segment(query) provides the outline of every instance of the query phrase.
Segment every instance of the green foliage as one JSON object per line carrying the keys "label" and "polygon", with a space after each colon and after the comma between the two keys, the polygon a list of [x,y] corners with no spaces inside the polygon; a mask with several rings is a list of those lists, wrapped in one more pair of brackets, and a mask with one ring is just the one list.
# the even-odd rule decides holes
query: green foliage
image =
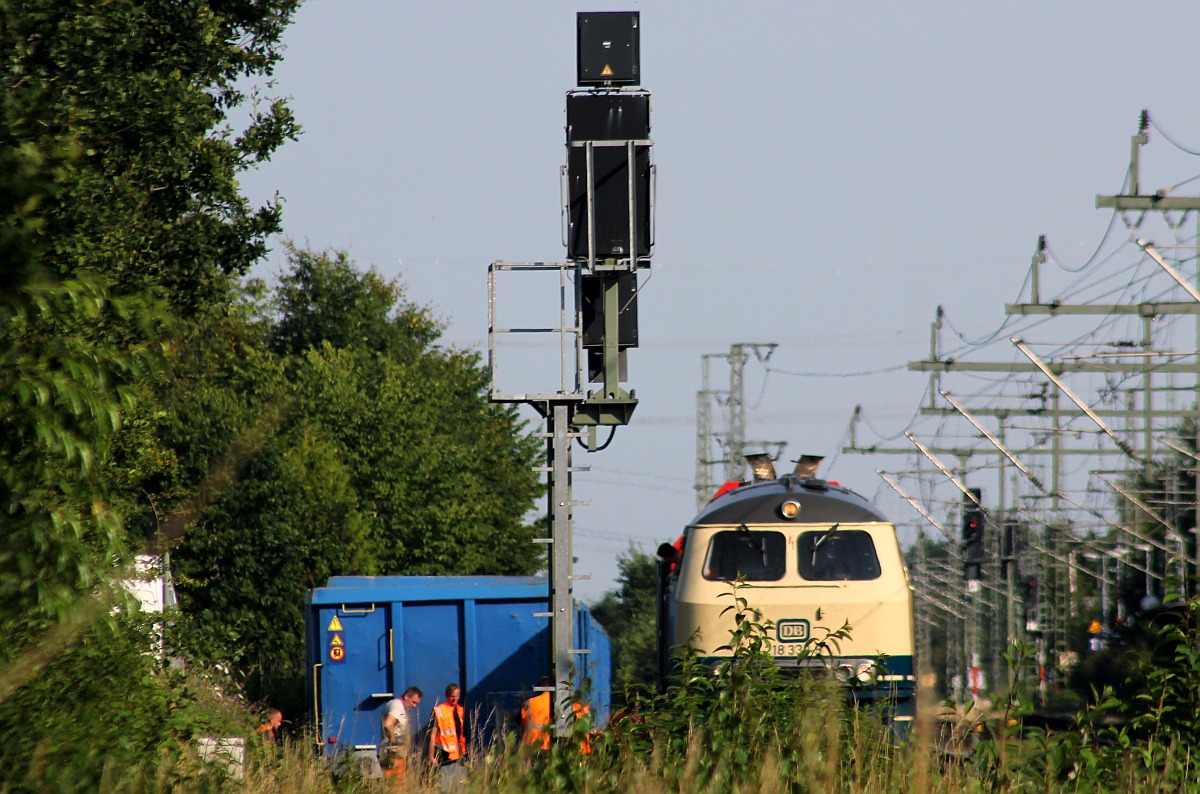
{"label": "green foliage", "polygon": [[249,734],[245,710],[222,699],[213,680],[179,671],[161,670],[157,657],[144,651],[153,644],[153,626],[146,617],[136,615],[100,624],[88,631],[48,665],[34,682],[20,689],[0,707],[0,788],[9,791],[90,791],[104,789],[139,790],[170,790],[204,771],[195,757],[193,738],[201,734],[228,736]]}
{"label": "green foliage", "polygon": [[366,273],[357,271],[345,252],[312,252],[287,244],[289,270],[281,276],[275,291],[275,307],[278,314],[271,333],[270,345],[278,354],[296,356],[327,343],[336,348],[352,347],[385,354],[396,359],[416,357],[437,340],[443,327],[431,318],[428,310],[405,301],[403,289],[397,282],[388,281],[372,270]]}
{"label": "green foliage", "polygon": [[134,301],[111,298],[98,277],[85,275],[59,283],[32,281],[0,300],[0,495],[6,531],[0,534],[0,621],[29,613],[59,618],[80,594],[88,592],[105,573],[111,558],[121,550],[121,519],[105,501],[106,486],[99,475],[111,440],[118,428],[126,394],[112,382],[119,373],[134,373],[153,364],[153,349],[147,346],[130,350],[92,343],[68,330],[74,325],[101,321],[110,314],[137,321],[151,312]]}
{"label": "green foliage", "polygon": [[38,790],[140,788],[139,771],[153,772],[161,789],[171,788],[184,739],[202,725],[186,715],[187,691],[179,679],[153,671],[144,635],[112,617],[110,609],[132,553],[142,544],[134,511],[150,512],[166,491],[186,488],[179,461],[159,442],[157,422],[167,415],[152,403],[149,381],[158,373],[180,316],[197,315],[228,299],[230,273],[242,272],[264,251],[266,236],[278,228],[278,206],[252,209],[237,192],[236,173],[265,158],[296,129],[283,103],[254,114],[239,136],[225,119],[244,99],[235,86],[269,75],[277,56],[278,39],[296,1],[215,0],[211,2],[0,0],[0,47],[5,87],[0,93],[0,362],[0,744],[4,754],[0,790],[19,785]]}
{"label": "green foliage", "polygon": [[[887,742],[881,720],[854,711],[841,688],[826,675],[790,675],[775,664],[768,651],[773,628],[752,610],[737,587],[729,595],[736,625],[724,650],[730,654],[714,668],[700,661],[694,652],[681,653],[676,673],[665,694],[639,696],[626,710],[612,718],[607,731],[589,738],[590,754],[580,748],[591,723],[585,719],[574,724],[570,738],[557,741],[547,753],[497,750],[478,771],[478,791],[772,791],[893,790],[891,781],[903,781],[903,771]],[[829,656],[848,634],[844,626],[807,642],[800,659]]]}
{"label": "green foliage", "polygon": [[593,615],[605,629],[612,642],[614,688],[622,691],[650,687],[655,683],[657,666],[656,623],[657,562],[653,557],[631,546],[628,550],[618,555],[618,588],[607,592],[591,609]]}
{"label": "green foliage", "polygon": [[1155,651],[1138,672],[1147,682],[1147,690],[1138,694],[1128,709],[1129,726],[1136,734],[1158,742],[1178,743],[1185,746],[1200,746],[1200,632],[1197,628],[1197,608],[1200,602],[1181,600],[1175,593],[1167,597],[1167,608],[1153,617],[1151,625],[1157,629]]}
{"label": "green foliage", "polygon": [[[0,511],[4,531],[0,533],[0,626],[17,617],[41,625],[45,619],[63,619],[76,598],[94,586],[121,542],[121,518],[110,509],[98,473],[118,425],[123,396],[115,387],[120,377],[149,363],[148,351],[117,343],[92,344],[90,328],[115,320],[146,325],[151,313],[144,301],[114,297],[100,274],[86,270],[73,279],[54,278],[44,262],[51,247],[44,236],[48,208],[66,188],[68,174],[79,154],[73,138],[47,129],[45,103],[21,101],[45,88],[43,82],[27,78],[21,90],[0,92],[0,258],[5,264],[0,270]],[[0,634],[0,663],[29,640],[29,632],[7,631]],[[16,13],[0,4],[0,21]],[[24,126],[30,133],[22,138],[13,132]]]}
{"label": "green foliage", "polygon": [[[128,548],[122,515],[146,490],[134,477],[110,477],[110,452],[119,445],[122,419],[136,401],[134,384],[157,365],[154,355],[170,332],[173,310],[193,311],[227,296],[227,273],[242,271],[264,251],[265,236],[278,229],[278,206],[252,210],[238,194],[235,173],[260,161],[295,131],[282,103],[254,116],[240,136],[234,138],[225,116],[247,99],[235,88],[240,80],[268,75],[276,62],[279,36],[296,0],[197,2],[0,2],[0,50],[6,68],[0,107],[0,296],[0,497],[6,524],[0,546],[0,617],[29,610],[62,619],[77,595],[89,592]],[[0,642],[21,644],[20,634]]]}
{"label": "green foliage", "polygon": [[485,379],[475,354],[430,350],[414,361],[358,349],[335,349],[328,345],[308,351],[295,366],[297,400],[315,432],[332,439],[342,450],[356,488],[375,525],[381,572],[431,575],[484,573],[530,574],[540,566],[532,543],[533,529],[522,521],[541,489],[531,468],[541,452],[532,438],[522,437],[514,412],[488,403],[483,394]]}
{"label": "green foliage", "polygon": [[[476,354],[436,347],[439,328],[427,311],[406,301],[400,284],[355,269],[345,254],[315,253],[293,248],[279,289],[272,294],[250,283],[229,310],[200,317],[177,347],[170,372],[154,383],[154,415],[141,415],[153,440],[130,449],[127,470],[149,477],[160,513],[176,514],[201,501],[172,557],[185,617],[177,639],[189,653],[233,664],[246,680],[252,696],[266,698],[294,713],[303,709],[303,608],[305,591],[338,574],[532,574],[540,565],[531,527],[524,519],[542,490],[533,468],[542,451],[534,438],[526,435],[513,410],[486,402],[486,378]],[[156,469],[145,460],[147,452],[172,464]],[[219,489],[205,485],[223,470]]]}
{"label": "green foliage", "polygon": [[[771,632],[735,593],[732,608],[741,617],[728,645],[734,655],[715,670],[684,654],[675,683],[663,697],[645,697],[612,719],[607,729],[596,734],[589,716],[575,721],[569,736],[556,741],[548,752],[520,745],[512,734],[491,747],[479,748],[463,790],[470,792],[776,792],[963,792],[1106,791],[1137,792],[1200,792],[1192,742],[1184,734],[1192,717],[1171,716],[1159,706],[1178,683],[1196,680],[1190,649],[1196,646],[1195,629],[1189,619],[1164,632],[1161,663],[1140,672],[1156,680],[1157,699],[1123,702],[1104,696],[1069,730],[1050,732],[1026,724],[1033,711],[1018,675],[1034,653],[1031,647],[1015,644],[1005,656],[1010,668],[1010,696],[992,699],[999,705],[970,704],[962,710],[945,709],[938,730],[927,708],[907,742],[897,742],[872,712],[849,708],[842,689],[823,677],[788,678],[757,653]],[[282,766],[254,766],[248,791],[329,791],[333,785],[328,769],[292,754]],[[830,653],[841,631],[829,631],[826,643],[811,644],[810,655]],[[340,791],[377,791],[369,781],[341,779]],[[411,790],[435,791],[435,781],[412,780]]]}
{"label": "green foliage", "polygon": [[[731,602],[723,611],[735,617],[729,643],[715,650],[729,654],[713,669],[701,664],[692,652],[682,654],[679,670],[664,696],[643,703],[652,743],[664,757],[663,772],[671,784],[693,781],[706,790],[731,790],[755,783],[769,759],[786,781],[808,774],[828,775],[830,764],[835,763],[840,725],[850,717],[836,685],[827,676],[789,675],[776,665],[770,651],[773,626],[750,607],[737,582],[726,595]],[[815,627],[813,636],[803,644],[796,661],[835,654],[839,642],[848,636],[847,626],[834,630]],[[696,752],[701,747],[726,747],[728,752],[713,753]]]}
{"label": "green foliage", "polygon": [[252,112],[246,128],[235,134],[227,115],[249,100],[240,90],[241,80],[269,75],[279,58],[279,37],[299,0],[227,0],[187,3],[160,0],[64,3],[53,0],[25,0],[19,3],[0,2],[0,51],[5,54],[7,104],[13,107],[1,136],[9,147],[37,144],[49,136],[72,141],[79,155],[65,165],[58,191],[44,203],[43,223],[37,231],[47,242],[48,261],[63,275],[84,267],[103,273],[119,295],[151,291],[190,311],[219,299],[223,292],[220,273],[242,272],[265,252],[265,239],[279,228],[279,205],[251,209],[238,192],[236,173],[265,159],[297,130],[288,108],[278,101]]}
{"label": "green foliage", "polygon": [[1017,672],[1029,664],[1034,650],[1016,643],[1005,656],[1013,675],[1004,708],[981,717],[963,736],[983,735],[981,742],[956,745],[963,753],[962,769],[989,791],[1073,790],[1092,791],[1198,791],[1194,749],[1200,722],[1196,716],[1196,681],[1200,679],[1200,638],[1194,618],[1195,603],[1180,603],[1159,622],[1159,644],[1153,657],[1145,659],[1124,683],[1127,690],[1135,680],[1141,682],[1142,693],[1128,698],[1117,697],[1111,687],[1095,695],[1094,703],[1081,711],[1071,729],[1055,732],[1026,724],[1035,713],[1030,695],[1022,689]]}
{"label": "green foliage", "polygon": [[1196,689],[1200,676],[1200,631],[1195,620],[1200,601],[1170,596],[1167,609],[1155,617],[1156,637],[1155,651],[1137,666],[1130,677],[1142,683],[1134,697],[1117,698],[1109,689],[1079,718],[1076,731],[1064,738],[1066,759],[1076,750],[1080,759],[1062,764],[1068,777],[1092,779],[1117,787],[1154,781],[1159,790],[1184,790],[1189,786],[1195,789],[1197,765],[1193,750],[1200,738],[1200,692]]}

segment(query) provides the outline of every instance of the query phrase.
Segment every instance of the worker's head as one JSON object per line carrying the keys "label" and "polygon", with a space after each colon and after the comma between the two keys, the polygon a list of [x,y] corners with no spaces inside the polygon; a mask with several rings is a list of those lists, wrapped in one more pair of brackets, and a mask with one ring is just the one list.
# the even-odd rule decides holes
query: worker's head
{"label": "worker's head", "polygon": [[282,722],[282,712],[276,708],[270,708],[267,712],[267,724],[272,728],[279,728]]}
{"label": "worker's head", "polygon": [[402,696],[406,708],[412,708],[418,705],[421,701],[423,694],[419,688],[411,685]]}
{"label": "worker's head", "polygon": [[546,675],[544,675],[539,678],[538,685],[540,687],[548,687],[552,685],[552,681],[550,677]]}
{"label": "worker's head", "polygon": [[460,688],[456,683],[451,683],[446,685],[445,693],[446,701],[452,704],[457,703],[461,692]]}

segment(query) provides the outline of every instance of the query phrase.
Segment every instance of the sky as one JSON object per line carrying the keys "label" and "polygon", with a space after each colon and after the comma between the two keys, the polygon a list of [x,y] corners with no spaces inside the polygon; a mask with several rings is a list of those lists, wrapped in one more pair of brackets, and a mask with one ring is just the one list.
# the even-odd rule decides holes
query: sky
{"label": "sky", "polygon": [[[639,10],[643,87],[651,91],[656,190],[655,251],[639,295],[640,346],[628,356],[629,382],[640,401],[632,420],[603,452],[575,455],[576,474],[575,549],[578,594],[590,601],[614,585],[617,556],[632,544],[648,552],[676,537],[695,512],[696,405],[702,355],[727,353],[734,343],[777,343],[770,360],[745,368],[748,437],[786,441],[785,462],[807,452],[826,456],[821,473],[877,501],[911,539],[921,518],[876,473],[907,465],[895,456],[842,453],[855,406],[863,406],[857,441],[903,446],[930,381],[905,365],[928,356],[934,313],[943,306],[945,347],[987,338],[1005,325],[1004,304],[1029,298],[1027,277],[1039,234],[1046,234],[1054,256],[1040,274],[1044,292],[1071,289],[1101,243],[1126,251],[1107,261],[1119,282],[1142,254],[1128,254],[1130,231],[1095,206],[1095,195],[1121,192],[1139,112],[1148,108],[1155,125],[1142,152],[1142,184],[1153,188],[1180,183],[1200,171],[1200,160],[1170,143],[1200,152],[1200,103],[1196,103],[1200,6],[1187,2],[832,3],[828,2],[694,3],[394,2],[383,0],[308,0],[285,35],[286,53],[267,95],[289,96],[303,135],[241,181],[251,200],[283,197],[285,236],[308,247],[346,249],[357,264],[403,282],[409,300],[428,306],[447,324],[443,344],[487,351],[489,262],[562,261],[560,195],[565,93],[575,87],[575,13],[582,10]],[[498,280],[497,318],[503,326],[554,324],[558,281],[541,273]],[[523,338],[502,343],[497,357],[505,390],[536,391],[558,371],[557,347]],[[277,246],[255,274],[269,278],[284,266]],[[711,384],[720,389],[728,371],[714,359]]]}

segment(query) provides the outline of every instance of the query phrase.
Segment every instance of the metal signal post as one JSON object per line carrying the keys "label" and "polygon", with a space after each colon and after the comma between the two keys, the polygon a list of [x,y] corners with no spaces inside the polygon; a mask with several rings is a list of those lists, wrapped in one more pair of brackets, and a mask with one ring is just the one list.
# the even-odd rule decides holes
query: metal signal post
{"label": "metal signal post", "polygon": [[[649,267],[653,244],[653,168],[651,156],[649,91],[640,90],[640,20],[638,12],[582,12],[577,15],[577,89],[567,92],[566,163],[562,172],[564,188],[564,238],[569,262],[492,263],[489,269],[489,339],[490,399],[495,402],[530,404],[546,420],[547,464],[539,469],[547,475],[549,537],[537,541],[548,545],[549,603],[551,677],[554,683],[555,734],[560,737],[570,734],[571,699],[584,677],[579,674],[584,650],[575,647],[573,581],[572,566],[572,507],[572,474],[581,470],[571,463],[572,442],[583,441],[589,452],[602,450],[609,443],[597,444],[597,428],[628,425],[637,402],[634,392],[625,390],[627,348],[637,347],[637,270]],[[556,391],[509,393],[499,388],[497,342],[501,335],[511,333],[556,333],[559,337],[561,379]],[[559,277],[560,319],[554,328],[504,328],[497,326],[496,281],[500,274],[513,271],[556,273]],[[598,384],[600,388],[584,392],[586,383]]]}

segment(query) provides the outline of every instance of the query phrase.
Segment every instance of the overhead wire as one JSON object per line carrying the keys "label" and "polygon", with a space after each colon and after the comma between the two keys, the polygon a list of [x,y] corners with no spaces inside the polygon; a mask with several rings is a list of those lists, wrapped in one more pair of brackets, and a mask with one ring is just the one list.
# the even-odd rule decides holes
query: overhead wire
{"label": "overhead wire", "polygon": [[[1000,339],[1011,322],[1019,322],[1020,318],[1016,315],[1009,315],[995,331],[976,340],[968,339],[964,333],[957,328],[949,318],[949,314],[943,310],[942,318],[949,326],[952,332],[964,343],[965,347],[951,349],[946,355],[951,356],[957,355],[967,349],[983,347],[996,342]],[[1029,322],[1016,330],[1022,333],[1026,333],[1030,330],[1055,319],[1053,315],[1029,316]],[[1104,262],[1112,258],[1120,249],[1104,259]],[[1127,288],[1127,282],[1122,282],[1122,288]],[[1107,276],[1106,280],[1116,276]]]}
{"label": "overhead wire", "polygon": [[[1050,260],[1061,269],[1069,273],[1080,273],[1089,268],[1093,263],[1107,242],[1116,224],[1117,219],[1120,213],[1114,209],[1111,215],[1108,225],[1100,241],[1093,252],[1083,264],[1075,268],[1064,264],[1062,259],[1055,253],[1047,242],[1046,251]],[[1128,176],[1125,183],[1128,184]]]}
{"label": "overhead wire", "polygon": [[800,377],[827,378],[844,378],[870,376],[905,370],[907,369],[907,364],[903,364],[871,370],[838,373],[820,372],[805,372],[788,370],[772,367],[767,368],[768,372],[774,372],[779,374]]}
{"label": "overhead wire", "polygon": [[[970,340],[949,321],[947,314],[943,308],[940,316],[949,325],[952,332],[965,344],[971,347],[978,347],[990,344],[999,339],[1011,322],[1019,322],[1015,315],[1008,315],[997,329],[984,337],[974,341]],[[1026,286],[1030,285],[1032,281],[1032,264],[1026,271],[1025,279],[1018,292],[1018,300],[1025,290]]]}
{"label": "overhead wire", "polygon": [[772,370],[764,365],[764,374],[758,397],[755,402],[750,408],[751,410],[755,410],[760,407],[765,396],[768,381]]}
{"label": "overhead wire", "polygon": [[875,437],[877,441],[889,442],[896,440],[902,436],[904,431],[889,435],[879,430],[872,424],[865,410],[858,414],[858,419],[862,421]]}
{"label": "overhead wire", "polygon": [[[1099,320],[1096,327],[1083,332],[1069,343],[1062,346],[1055,354],[1071,349],[1072,345],[1080,344],[1099,333],[1102,328],[1109,327],[1113,316],[1109,314]],[[992,377],[985,376],[979,373],[964,373],[984,382],[1004,383],[1010,380],[1010,376]],[[944,312],[943,316],[953,332],[964,342],[971,343],[954,325],[948,314]],[[1037,322],[1026,325],[1021,331],[1026,333],[1031,329],[1054,318],[1052,316],[1040,317]],[[1129,292],[1130,286],[1127,274],[1121,285],[1109,293]],[[987,343],[996,341],[999,336],[999,332],[995,332],[989,336],[977,341],[983,346]],[[1146,283],[1153,273],[1136,278],[1137,283]]]}
{"label": "overhead wire", "polygon": [[[1108,264],[1128,255],[1130,248],[1123,244],[1101,257],[1113,234],[1118,213],[1113,211],[1099,244],[1085,262],[1077,267],[1069,267],[1052,251],[1047,251],[1061,270],[1080,275],[1068,288],[1072,292],[1083,286],[1089,294],[1079,302],[1092,303],[1115,297],[1114,304],[1158,302],[1171,293],[1174,287],[1152,291],[1158,270],[1143,271],[1146,256],[1143,251],[1133,265],[1135,277],[1131,278],[1129,268],[1123,268],[1111,273],[1099,274],[1094,266]],[[1055,345],[1053,356],[1064,356],[1074,353],[1095,355],[1089,348],[1114,346],[1119,350],[1122,343],[1112,335],[1115,321],[1126,328],[1125,334],[1133,347],[1143,338],[1140,318],[1113,312],[1097,317],[1090,327],[1083,329],[1071,340]],[[1013,399],[1037,399],[1034,381],[1027,377],[1014,377],[1012,372],[999,377],[980,377],[976,381],[986,384],[985,391],[977,396],[989,408]],[[1000,340],[1005,331],[1017,325],[1024,334],[1055,317],[1049,315],[1023,324],[1010,316],[993,332],[977,338],[969,338],[942,312],[949,330],[963,343],[944,355],[949,359],[968,349],[985,347]],[[918,494],[927,504],[940,503],[955,509],[959,500],[933,500],[939,481],[926,474],[916,476]],[[1168,337],[1182,319],[1166,314],[1167,319],[1156,322],[1155,338]],[[947,414],[932,429],[932,435],[950,446],[958,436],[948,433]],[[1084,454],[1063,473],[1065,479],[1074,479],[1089,466],[1090,455]],[[1110,379],[1105,384],[1111,393],[1121,389],[1131,380],[1142,376],[1140,372],[1122,373],[1115,381]],[[1176,241],[1187,239],[1188,235],[1181,232],[1183,218],[1177,223],[1167,218]],[[1080,434],[1080,429],[1071,430],[1074,418],[1064,423],[1057,423],[1052,432]],[[909,430],[925,424],[920,409],[908,423]],[[1025,295],[1032,271],[1032,265],[1018,294]],[[1103,444],[1100,431],[1090,433],[1098,448]],[[1057,490],[1064,500],[1073,501],[1066,488]],[[1096,291],[1108,281],[1115,282],[1110,289]],[[972,470],[992,468],[989,464],[973,465]],[[867,426],[878,436],[883,436],[868,421]],[[1127,171],[1125,184],[1129,183],[1131,171]],[[1109,502],[1104,506],[1111,510],[1113,505]],[[1076,504],[1087,512],[1089,507]],[[1103,519],[1110,528],[1113,522]],[[960,373],[973,376],[978,373]]]}
{"label": "overhead wire", "polygon": [[[1103,327],[1110,327],[1114,315],[1110,313],[1096,325],[1099,327],[1089,329],[1083,332],[1072,342],[1059,346],[1059,353],[1075,349],[1086,344],[1103,344],[1095,340]],[[1020,395],[1003,394],[1004,387],[1013,384],[1014,380],[1010,374],[1005,377],[987,380],[995,389],[995,393],[983,395],[989,405],[994,405],[999,398],[1009,398]],[[946,426],[944,418],[933,434],[940,440],[952,439],[955,437],[946,433]],[[1071,468],[1065,475],[1069,478],[1074,476],[1088,465],[1087,459],[1081,458],[1079,462]],[[1132,285],[1127,280],[1125,285],[1113,292],[1120,292],[1122,289],[1133,295]],[[1148,277],[1144,277],[1141,281],[1141,287],[1140,291],[1144,296],[1147,291]],[[1016,387],[1027,386],[1027,382],[1022,379],[1015,382]],[[987,465],[980,466],[972,464],[972,470],[991,468]],[[1070,497],[1060,491],[1060,496],[1068,501],[1072,501]],[[926,492],[922,486],[923,496],[930,497],[933,495]],[[960,333],[958,337],[965,342],[969,341]],[[1105,259],[1111,259],[1111,255]]]}
{"label": "overhead wire", "polygon": [[1195,156],[1200,156],[1200,151],[1195,150],[1184,146],[1177,141],[1162,128],[1152,115],[1147,114],[1147,118],[1151,126],[1157,132],[1169,143],[1177,149],[1187,154]]}
{"label": "overhead wire", "polygon": [[[1007,317],[996,330],[978,339],[970,339],[958,329],[943,311],[942,315],[950,329],[967,348],[978,348],[996,342],[1008,327],[1016,322],[1015,315]],[[857,375],[878,374],[906,369],[905,364],[867,372],[857,373],[804,373],[775,369],[782,374],[791,374],[799,376],[852,377]],[[1011,374],[996,378],[979,378],[998,387],[997,392],[987,398],[987,405],[994,405],[999,399],[1011,399],[1012,395],[1003,394],[1003,387],[1012,383]],[[1069,272],[1080,272],[1093,263],[1110,236],[1115,225],[1116,213],[1113,213],[1101,242],[1085,264],[1075,269],[1062,267]],[[1096,327],[1082,332],[1071,342],[1062,346],[1060,350],[1071,350],[1073,345],[1079,345],[1096,336],[1106,323],[1102,319]],[[1133,286],[1127,275],[1110,293],[1129,293]],[[867,427],[880,439],[894,440],[902,435],[903,431],[889,437],[871,425],[870,421],[866,420]],[[1054,318],[1048,317],[1038,318],[1025,325],[1022,330],[1027,331]],[[1023,295],[1030,281],[1032,270],[1032,265],[1019,292]],[[1122,251],[1123,246],[1105,257],[1100,263],[1109,262]],[[920,409],[908,422],[908,428],[913,427],[920,415]],[[955,348],[950,355],[958,355],[964,348]],[[1143,276],[1141,280],[1148,281],[1149,276]],[[1105,276],[1102,281],[1116,276]],[[1111,322],[1112,314],[1105,316]]]}

